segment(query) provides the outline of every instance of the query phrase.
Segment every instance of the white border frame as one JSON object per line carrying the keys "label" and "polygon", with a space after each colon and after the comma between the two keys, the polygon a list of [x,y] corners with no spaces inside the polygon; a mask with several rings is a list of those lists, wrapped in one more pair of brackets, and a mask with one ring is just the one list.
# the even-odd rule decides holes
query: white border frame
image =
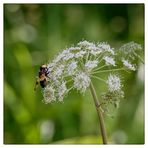
{"label": "white border frame", "polygon": [[[148,7],[147,0],[124,0],[124,2],[123,1],[113,0],[115,1],[109,0],[105,0],[107,1],[102,0],[96,1],[98,0],[85,1],[87,0],[81,0],[81,2],[78,0],[73,1],[69,0],[62,1],[60,0],[37,0],[14,0],[16,1],[10,0],[1,0],[0,3],[0,18],[1,22],[0,29],[0,47],[1,45],[0,54],[0,63],[1,67],[0,76],[0,96],[1,94],[0,101],[0,143],[0,147],[9,147],[11,146],[13,148],[20,147],[18,148],[22,147],[26,148],[27,147],[31,148],[34,147],[43,147],[41,146],[48,147],[70,147],[68,146],[73,147],[77,146],[80,147],[86,147],[86,148],[90,147],[94,147],[98,146],[101,148],[105,146],[106,147],[110,147],[112,148],[117,147],[117,148],[120,146],[120,147],[141,148],[148,147],[148,142],[147,144],[148,136],[147,132],[148,130],[148,118],[146,115],[147,112],[148,114],[148,108],[147,106],[148,102],[147,98],[148,94],[148,86],[147,81],[148,83],[148,76],[147,78],[148,72],[147,74],[148,66],[148,44],[147,39],[148,27],[146,27],[148,24],[148,20],[147,16],[148,12]],[[3,144],[3,122],[4,124],[3,117],[4,113],[3,110],[4,92],[4,62],[3,64],[4,49],[3,40],[4,42],[3,36],[4,38],[3,14],[3,5],[7,3],[123,3],[144,3],[145,5],[145,102],[145,126],[145,143],[144,145],[25,145],[27,144],[21,145],[7,145]]]}

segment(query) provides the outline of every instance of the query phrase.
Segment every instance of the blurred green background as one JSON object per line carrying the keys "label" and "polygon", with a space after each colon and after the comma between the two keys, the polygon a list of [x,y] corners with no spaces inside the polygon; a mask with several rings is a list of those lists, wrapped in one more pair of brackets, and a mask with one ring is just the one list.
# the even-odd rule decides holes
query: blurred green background
{"label": "blurred green background", "polygon": [[[89,91],[88,90],[84,96],[75,91],[71,92],[64,100],[64,103],[55,103],[46,105],[42,101],[43,97],[40,87],[35,93],[34,90],[35,78],[38,73],[39,67],[40,65],[49,61],[61,50],[78,42],[83,39],[96,42],[101,41],[106,41],[114,47],[118,47],[124,43],[130,41],[135,41],[144,45],[144,4],[57,4],[4,4],[4,144],[34,144],[55,143],[96,143],[101,143],[100,130],[98,127],[98,120],[95,108]],[[144,144],[144,66],[140,65],[138,71],[130,74],[126,73],[127,76],[123,79],[125,92],[125,98],[121,103],[119,109],[115,110],[113,114],[114,118],[106,116],[105,121],[109,143],[113,143],[122,144],[126,143],[131,144]],[[101,89],[102,92],[103,86],[102,86],[96,82],[95,85],[99,97]]]}

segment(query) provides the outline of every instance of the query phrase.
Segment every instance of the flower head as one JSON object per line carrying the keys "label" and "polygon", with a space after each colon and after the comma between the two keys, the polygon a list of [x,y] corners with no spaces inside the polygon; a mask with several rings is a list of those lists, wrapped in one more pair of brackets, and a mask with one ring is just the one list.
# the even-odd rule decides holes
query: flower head
{"label": "flower head", "polygon": [[70,76],[75,74],[75,71],[77,67],[77,61],[73,61],[68,65],[67,72],[69,76],[70,74]]}
{"label": "flower head", "polygon": [[86,62],[88,63],[85,64],[85,67],[87,71],[91,71],[93,68],[97,67],[98,61],[97,60],[91,61],[90,60]]}
{"label": "flower head", "polygon": [[47,104],[52,102],[56,100],[55,96],[54,95],[55,90],[50,86],[49,85],[44,89],[43,93],[44,97],[44,100],[43,101]]}
{"label": "flower head", "polygon": [[96,47],[91,48],[90,53],[95,56],[100,54],[101,52],[102,54],[102,49],[98,47],[94,46]]}
{"label": "flower head", "polygon": [[64,80],[60,86],[59,84],[58,93],[58,99],[59,101],[63,101],[64,96],[66,95],[68,90],[67,91],[66,82]]}
{"label": "flower head", "polygon": [[141,50],[142,50],[142,46],[140,44],[136,43],[133,41],[128,43],[127,43],[122,46],[121,46],[119,50],[121,50],[125,53],[127,54],[135,52],[135,51],[140,49]]}
{"label": "flower head", "polygon": [[142,46],[139,44],[132,41],[133,42],[130,42],[126,44],[125,44],[119,48],[120,53],[125,57],[128,58],[126,57],[133,59],[135,59],[135,57],[141,58],[140,57],[139,53],[140,55],[142,52]]}
{"label": "flower head", "polygon": [[111,65],[116,66],[115,63],[114,59],[112,57],[106,56],[102,58],[105,60],[106,65]]}
{"label": "flower head", "polygon": [[110,74],[107,81],[108,87],[110,92],[119,91],[120,90],[122,85],[121,84],[120,78],[116,75],[114,75]]}
{"label": "flower head", "polygon": [[[65,65],[62,64],[57,66],[57,67],[54,68],[53,73],[52,75],[50,74],[50,77],[51,79],[55,80],[61,77],[62,75],[64,70],[64,71]],[[51,77],[52,76],[52,77]]]}
{"label": "flower head", "polygon": [[131,70],[135,71],[136,70],[135,66],[131,64],[128,60],[124,60],[124,58],[122,61],[124,66],[128,69]]}
{"label": "flower head", "polygon": [[112,54],[113,56],[115,54],[114,49],[110,47],[111,46],[107,43],[105,42],[102,42],[98,43],[98,48],[99,48]]}
{"label": "flower head", "polygon": [[84,72],[80,72],[75,76],[74,81],[74,88],[75,88],[83,93],[84,93],[87,88],[88,88],[90,84],[90,80],[89,76],[85,73]]}

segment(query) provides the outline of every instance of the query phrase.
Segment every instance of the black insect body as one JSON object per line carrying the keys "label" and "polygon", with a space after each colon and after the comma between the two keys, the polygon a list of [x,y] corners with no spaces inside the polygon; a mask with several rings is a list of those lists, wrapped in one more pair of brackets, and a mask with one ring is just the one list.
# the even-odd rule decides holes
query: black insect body
{"label": "black insect body", "polygon": [[38,87],[39,83],[41,84],[39,85],[43,88],[45,88],[47,84],[47,78],[49,73],[48,70],[47,65],[41,65],[40,68],[40,72],[39,70],[38,76],[36,80],[35,86],[34,90],[36,90],[37,86]]}

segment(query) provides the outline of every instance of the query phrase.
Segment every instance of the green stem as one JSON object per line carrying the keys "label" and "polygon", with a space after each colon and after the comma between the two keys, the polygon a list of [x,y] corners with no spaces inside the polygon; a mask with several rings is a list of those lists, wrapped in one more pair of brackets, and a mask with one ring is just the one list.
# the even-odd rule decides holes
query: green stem
{"label": "green stem", "polygon": [[95,78],[101,81],[106,83],[107,82],[103,79],[97,76],[90,75],[90,77]]}
{"label": "green stem", "polygon": [[92,72],[91,74],[103,73],[106,72],[119,71],[124,70],[124,68],[118,68],[120,69],[115,69],[105,70]]}
{"label": "green stem", "polygon": [[90,86],[90,90],[94,101],[97,112],[99,119],[100,126],[101,132],[103,143],[103,144],[107,144],[107,137],[104,121],[103,116],[100,108],[100,104],[98,100],[96,92],[92,83],[91,81]]}
{"label": "green stem", "polygon": [[95,72],[107,66],[108,65],[104,65],[96,69],[94,69],[94,73]]}

